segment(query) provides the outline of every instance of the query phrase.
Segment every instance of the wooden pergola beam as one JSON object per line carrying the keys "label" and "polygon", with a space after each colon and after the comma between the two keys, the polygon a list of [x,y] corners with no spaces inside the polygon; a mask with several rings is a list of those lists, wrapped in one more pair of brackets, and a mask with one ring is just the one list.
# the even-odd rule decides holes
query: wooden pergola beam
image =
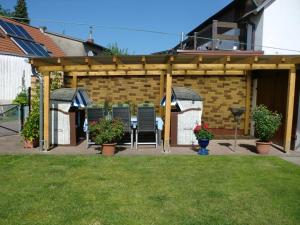
{"label": "wooden pergola beam", "polygon": [[172,69],[170,64],[168,71],[167,72],[166,90],[166,94],[165,113],[165,118],[164,137],[164,151],[166,152],[170,152],[170,136],[171,118],[171,104],[172,86]]}
{"label": "wooden pergola beam", "polygon": [[[105,71],[112,71],[123,70],[127,71],[156,70],[168,70],[168,64],[120,64],[98,65],[92,65],[65,65],[43,66],[39,66],[38,69],[41,73],[46,72],[53,71],[76,72]],[[295,64],[261,64],[257,63],[251,64],[234,64],[230,61],[223,64],[217,63],[219,64],[206,64],[208,63],[203,64],[199,63],[187,64],[173,64],[173,70],[232,70],[274,70],[281,69],[285,70],[293,68]]]}
{"label": "wooden pergola beam", "polygon": [[[160,101],[164,96],[165,84],[165,74],[163,73],[161,73],[160,78],[160,99],[159,97]],[[159,108],[160,116],[163,117],[163,107],[161,107]]]}
{"label": "wooden pergola beam", "polygon": [[[146,75],[153,76],[159,76],[164,72],[161,70],[134,70],[130,71],[122,70],[114,70],[112,71],[81,71],[65,72],[66,77],[67,76],[119,76],[142,76]],[[221,75],[236,76],[240,76],[245,74],[243,70],[224,70],[226,71],[220,70],[174,70],[172,73],[173,76],[183,76],[181,75],[188,76],[196,75],[201,76],[201,75],[208,76],[212,76],[216,75],[217,76]]]}
{"label": "wooden pergola beam", "polygon": [[44,150],[48,151],[50,147],[50,125],[49,127],[50,121],[50,73],[45,73],[43,74],[44,78]]}
{"label": "wooden pergola beam", "polygon": [[251,75],[251,71],[247,71],[246,74],[246,88],[245,105],[245,116],[244,131],[244,135],[248,135],[249,133],[249,128],[250,120],[251,114],[250,116],[251,99],[251,82],[252,80]]}
{"label": "wooden pergola beam", "polygon": [[71,83],[72,88],[77,88],[77,80],[78,80],[76,75],[75,75],[73,76],[72,77],[72,85]]}
{"label": "wooden pergola beam", "polygon": [[296,69],[294,68],[289,70],[288,85],[287,99],[286,112],[285,128],[284,141],[284,151],[288,152],[291,148],[291,147],[292,127],[294,107],[294,100],[296,81]]}

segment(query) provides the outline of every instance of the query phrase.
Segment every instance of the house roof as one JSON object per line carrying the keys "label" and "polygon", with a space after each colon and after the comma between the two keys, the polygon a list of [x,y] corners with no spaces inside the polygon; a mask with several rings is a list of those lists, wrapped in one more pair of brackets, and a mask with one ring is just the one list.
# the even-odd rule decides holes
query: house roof
{"label": "house roof", "polygon": [[[23,23],[17,22],[11,19],[5,18],[0,16],[0,20],[1,20],[15,24],[20,26],[24,28],[30,35],[34,40],[36,42],[41,44],[45,46],[52,56],[57,57],[63,56],[65,55],[63,51],[48,37],[45,35],[37,28]],[[0,52],[3,53],[8,53],[21,56],[26,56],[26,55],[11,39],[11,38],[0,29]]]}
{"label": "house roof", "polygon": [[[203,22],[187,34],[189,35],[193,35],[195,31],[196,32],[203,29],[204,28],[212,23],[213,20],[217,20],[222,15],[238,6],[240,4],[246,4],[247,2],[247,7],[245,7],[245,11],[241,18],[243,18],[253,13],[257,13],[258,12],[268,5],[275,1],[276,0],[233,0],[233,1],[216,13]],[[230,22],[234,22],[236,21],[232,21]]]}
{"label": "house roof", "polygon": [[202,101],[203,99],[199,94],[195,92],[191,89],[184,87],[173,87],[172,90],[174,96],[176,100],[189,100],[198,101]]}
{"label": "house roof", "polygon": [[72,102],[76,94],[77,90],[77,88],[59,88],[61,89],[57,89],[51,92],[50,97],[51,100],[61,101]]}
{"label": "house roof", "polygon": [[77,38],[67,35],[54,32],[45,31],[46,34],[48,34],[56,36],[63,38],[68,39],[75,41],[80,42],[84,44],[90,45],[96,47],[104,49],[106,49],[106,48],[96,43],[90,41],[84,40]]}
{"label": "house roof", "polygon": [[69,102],[73,106],[77,106],[77,107],[81,106],[84,107],[91,104],[91,101],[85,89],[79,88],[59,88],[61,89],[57,89],[51,92],[50,96],[50,100],[57,101]]}

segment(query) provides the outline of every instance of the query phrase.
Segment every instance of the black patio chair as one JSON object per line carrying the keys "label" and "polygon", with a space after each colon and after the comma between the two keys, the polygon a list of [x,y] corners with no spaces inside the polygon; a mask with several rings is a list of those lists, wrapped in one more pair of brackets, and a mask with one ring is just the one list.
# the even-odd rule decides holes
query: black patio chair
{"label": "black patio chair", "polygon": [[104,107],[88,107],[86,110],[87,127],[86,136],[87,143],[87,147],[88,149],[90,145],[95,144],[95,143],[90,140],[89,135],[89,127],[88,127],[91,122],[98,122],[99,120],[104,118]]}
{"label": "black patio chair", "polygon": [[[137,149],[139,144],[154,144],[157,149],[158,141],[158,130],[156,124],[156,114],[154,106],[148,105],[144,105],[142,106],[138,106],[137,113],[137,118],[136,137],[136,149]],[[155,142],[139,142],[139,134],[144,133],[152,133],[152,131],[155,135]]]}
{"label": "black patio chair", "polygon": [[112,117],[113,119],[117,119],[117,118],[121,120],[124,124],[125,128],[125,133],[129,133],[130,135],[130,143],[123,143],[126,144],[130,144],[131,148],[133,148],[133,129],[131,125],[131,118],[130,109],[129,105],[124,105],[118,104],[120,105],[113,105],[112,108]]}

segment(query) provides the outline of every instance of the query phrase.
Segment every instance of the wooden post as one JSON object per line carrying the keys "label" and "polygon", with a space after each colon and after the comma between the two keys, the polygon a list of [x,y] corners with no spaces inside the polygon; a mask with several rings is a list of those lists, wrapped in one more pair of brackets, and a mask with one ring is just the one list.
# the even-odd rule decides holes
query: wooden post
{"label": "wooden post", "polygon": [[165,123],[164,142],[164,150],[165,152],[169,152],[170,140],[170,129],[171,111],[171,104],[172,86],[172,79],[171,70],[168,70],[167,74],[166,91],[166,97],[165,116]]}
{"label": "wooden post", "polygon": [[291,145],[292,127],[293,117],[294,105],[294,101],[296,77],[296,70],[297,69],[293,68],[289,70],[288,85],[287,99],[286,112],[285,128],[284,143],[284,151],[286,152],[290,150],[291,149]]}
{"label": "wooden post", "polygon": [[50,121],[49,117],[50,119],[50,73],[45,73],[43,79],[44,77],[44,148],[46,151],[49,150],[50,146],[50,127],[49,125]]}
{"label": "wooden post", "polygon": [[194,50],[197,50],[197,32],[194,32]]}
{"label": "wooden post", "polygon": [[[165,74],[162,72],[160,76],[160,96],[159,94],[160,98],[160,102],[161,100],[164,96],[164,88],[165,84],[164,86],[165,80]],[[163,117],[163,113],[164,111],[162,106],[159,108],[160,116]]]}
{"label": "wooden post", "polygon": [[249,133],[249,127],[251,114],[250,116],[251,95],[251,71],[246,71],[246,91],[245,108],[245,118],[244,131],[244,135],[248,135]]}
{"label": "wooden post", "polygon": [[212,43],[212,50],[215,50],[217,46],[217,40],[216,40],[218,32],[218,20],[213,20],[212,27],[212,40],[213,38]]}
{"label": "wooden post", "polygon": [[73,76],[72,79],[72,88],[77,88],[77,76]]}

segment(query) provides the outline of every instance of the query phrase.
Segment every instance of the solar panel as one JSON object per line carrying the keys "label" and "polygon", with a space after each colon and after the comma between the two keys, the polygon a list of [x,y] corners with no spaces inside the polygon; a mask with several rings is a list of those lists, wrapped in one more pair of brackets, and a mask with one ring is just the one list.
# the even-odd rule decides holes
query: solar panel
{"label": "solar panel", "polygon": [[46,49],[40,44],[35,42],[33,38],[30,35],[23,27],[0,19],[0,26],[3,31],[8,35],[9,35],[14,42],[22,49],[22,51],[28,55],[40,56],[44,56],[46,57],[50,56]]}
{"label": "solar panel", "polygon": [[16,25],[12,23],[1,20],[0,21],[0,25],[2,28],[8,35],[13,36],[30,40],[34,40],[33,39],[24,28],[18,25]]}
{"label": "solar panel", "polygon": [[50,56],[49,54],[40,44],[26,40],[18,38],[12,37],[12,40],[28,55],[42,56],[46,57]]}

